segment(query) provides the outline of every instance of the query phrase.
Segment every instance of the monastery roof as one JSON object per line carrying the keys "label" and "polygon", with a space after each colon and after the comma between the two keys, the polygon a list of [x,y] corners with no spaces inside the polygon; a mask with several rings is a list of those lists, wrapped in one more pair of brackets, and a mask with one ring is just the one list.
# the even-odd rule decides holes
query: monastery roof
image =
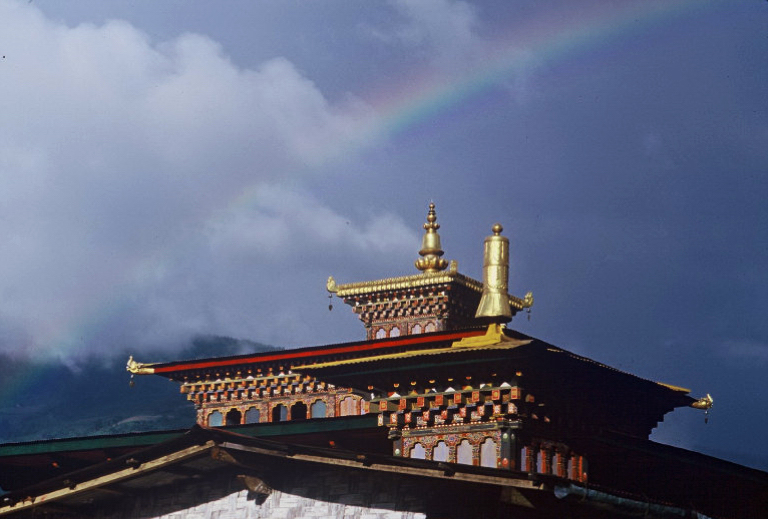
{"label": "monastery roof", "polygon": [[[480,506],[499,501],[499,495],[517,496],[508,502],[523,512],[533,502],[552,511],[567,503],[583,514],[609,512],[610,517],[644,515],[656,517],[693,516],[698,512],[714,517],[754,516],[763,510],[768,474],[679,449],[642,440],[631,446],[618,439],[622,461],[644,450],[643,462],[652,464],[655,473],[666,473],[668,478],[651,478],[633,490],[614,485],[590,482],[589,487],[555,476],[401,457],[364,451],[301,445],[252,437],[225,430],[196,426],[187,432],[153,445],[56,477],[39,481],[4,495],[0,501],[0,516],[20,516],[65,510],[72,514],[87,513],[95,505],[138,494],[159,486],[177,487],[195,482],[209,474],[228,475],[253,491],[270,493],[272,489],[281,490],[284,478],[270,476],[297,470],[304,472],[329,469],[395,475],[422,489],[441,488],[443,492],[424,492],[424,499],[439,499],[427,507],[473,503]],[[719,481],[717,485],[699,485],[706,481]],[[244,474],[254,474],[251,481],[244,481]],[[645,493],[651,488],[654,498]],[[732,493],[738,487],[738,497]]]}
{"label": "monastery roof", "polygon": [[[41,480],[51,478],[158,444],[170,441],[187,433],[188,429],[169,430],[44,440],[0,444],[0,487],[6,491],[15,490]],[[386,438],[378,439],[382,430],[376,426],[376,415],[338,417],[334,419],[319,419],[251,424],[229,427],[235,431],[246,436],[271,438],[278,437],[285,440],[310,445],[327,445],[330,440],[342,446],[349,442],[350,437],[363,438],[371,448],[387,452],[392,449]]]}
{"label": "monastery roof", "polygon": [[279,366],[287,372],[309,373],[327,382],[365,390],[372,385],[385,389],[394,381],[407,378],[413,372],[422,372],[422,377],[436,378],[451,372],[451,366],[460,366],[471,375],[487,378],[507,364],[515,373],[523,367],[544,372],[556,372],[563,376],[559,383],[561,387],[570,380],[594,379],[608,391],[620,391],[619,387],[612,389],[604,382],[622,380],[640,390],[650,390],[674,396],[674,407],[691,404],[693,399],[687,395],[690,390],[677,386],[651,381],[555,346],[505,327],[497,341],[487,339],[487,331],[477,329],[432,333],[385,339],[300,348],[290,350],[204,359],[140,365],[143,373],[155,374],[177,380],[194,375],[240,370],[270,365]]}

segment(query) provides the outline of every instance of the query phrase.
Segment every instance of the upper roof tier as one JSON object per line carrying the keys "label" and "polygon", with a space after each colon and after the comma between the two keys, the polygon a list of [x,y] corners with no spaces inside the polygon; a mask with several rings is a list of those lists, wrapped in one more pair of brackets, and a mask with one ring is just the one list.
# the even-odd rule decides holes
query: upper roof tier
{"label": "upper roof tier", "polygon": [[523,299],[508,294],[509,260],[509,241],[501,235],[502,228],[500,224],[493,225],[493,235],[485,239],[483,282],[459,273],[457,262],[444,259],[434,202],[430,203],[426,221],[423,225],[425,232],[415,265],[420,273],[411,275],[338,285],[332,275],[327,282],[327,290],[351,306],[366,328],[366,339],[393,337],[437,331],[482,327],[490,322],[507,322],[518,312],[533,306],[533,295],[529,292]]}

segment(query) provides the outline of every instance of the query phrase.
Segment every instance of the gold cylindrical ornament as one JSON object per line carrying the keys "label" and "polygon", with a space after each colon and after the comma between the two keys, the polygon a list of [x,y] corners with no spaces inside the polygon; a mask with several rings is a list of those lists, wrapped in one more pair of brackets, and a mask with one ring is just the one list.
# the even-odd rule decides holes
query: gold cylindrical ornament
{"label": "gold cylindrical ornament", "polygon": [[484,321],[497,323],[508,322],[512,319],[508,290],[509,264],[509,240],[500,234],[504,228],[499,224],[495,224],[492,229],[493,235],[486,237],[484,243],[483,290],[480,302],[475,317]]}

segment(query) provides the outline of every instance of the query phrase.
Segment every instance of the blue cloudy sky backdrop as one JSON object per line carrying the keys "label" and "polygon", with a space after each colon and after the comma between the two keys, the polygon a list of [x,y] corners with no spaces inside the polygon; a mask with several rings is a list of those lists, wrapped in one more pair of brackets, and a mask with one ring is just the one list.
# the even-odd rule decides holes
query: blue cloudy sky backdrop
{"label": "blue cloudy sky backdrop", "polygon": [[[700,411],[680,410],[668,416],[653,438],[768,469],[763,437],[767,434],[768,306],[768,2],[755,0],[518,1],[196,1],[133,2],[0,0],[0,354],[67,361],[98,355],[108,361],[127,348],[144,362],[143,352],[172,351],[194,334],[219,334],[290,347],[356,340],[364,329],[338,300],[330,313],[324,280],[332,273],[341,283],[413,273],[428,202],[436,202],[446,257],[458,260],[460,271],[480,278],[482,239],[500,221],[512,243],[512,292],[534,291],[536,302],[530,321],[517,317],[511,327],[640,376],[692,388],[693,395],[713,394],[716,406],[707,426]],[[0,381],[5,400],[20,396]]]}

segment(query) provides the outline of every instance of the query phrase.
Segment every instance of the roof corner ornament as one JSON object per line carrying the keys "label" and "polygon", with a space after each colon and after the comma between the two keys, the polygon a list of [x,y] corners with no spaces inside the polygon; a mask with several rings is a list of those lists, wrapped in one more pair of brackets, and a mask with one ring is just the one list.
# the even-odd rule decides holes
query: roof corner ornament
{"label": "roof corner ornament", "polygon": [[327,291],[332,294],[337,293],[338,287],[337,289],[337,284],[333,276],[329,276],[326,286]]}
{"label": "roof corner ornament", "polygon": [[137,362],[130,355],[126,365],[126,370],[133,375],[137,374],[141,375],[148,374],[154,374],[154,368],[150,367],[146,364]]}
{"label": "roof corner ornament", "polygon": [[523,304],[524,308],[530,309],[533,305],[534,302],[533,293],[530,291],[525,294],[525,295],[523,299]]}
{"label": "roof corner ornament", "polygon": [[448,265],[448,261],[442,258],[444,252],[441,248],[440,235],[436,232],[441,226],[436,222],[437,218],[434,203],[430,203],[427,217],[427,221],[423,226],[426,231],[422,241],[422,247],[419,253],[422,257],[415,261],[415,265],[417,269],[425,273],[438,272],[444,270]]}
{"label": "roof corner ornament", "polygon": [[329,311],[333,311],[333,303],[332,299],[334,294],[338,293],[338,288],[335,279],[330,275],[327,281],[326,288],[328,292],[328,296],[329,302],[328,307]]}
{"label": "roof corner ornament", "polygon": [[709,393],[707,395],[690,404],[690,406],[696,409],[700,409],[705,411],[705,423],[708,423],[708,415],[710,410],[713,406],[713,399]]}

